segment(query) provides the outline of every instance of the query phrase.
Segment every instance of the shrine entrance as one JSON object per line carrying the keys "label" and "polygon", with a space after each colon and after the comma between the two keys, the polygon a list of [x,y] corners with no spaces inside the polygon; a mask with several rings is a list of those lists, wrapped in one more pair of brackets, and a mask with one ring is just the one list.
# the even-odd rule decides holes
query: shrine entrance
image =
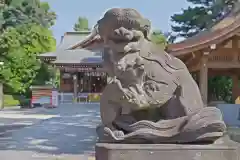
{"label": "shrine entrance", "polygon": [[[194,77],[199,86],[200,92],[201,92],[204,103],[207,104],[211,101],[221,100],[221,97],[219,100],[219,96],[225,96],[223,95],[216,95],[213,90],[211,90],[208,86],[209,79],[220,77],[224,80],[229,81],[232,86],[231,92],[232,94],[232,103],[238,103],[238,98],[240,95],[239,81],[240,73],[240,45],[238,36],[233,36],[224,41],[220,43],[211,45],[210,47],[206,47],[200,50],[198,50],[189,54],[183,54],[178,56],[186,65]],[[219,84],[220,89],[221,88],[225,87],[224,84]]]}
{"label": "shrine entrance", "polygon": [[[209,79],[216,77],[220,77],[228,81],[232,87],[230,91],[229,91],[232,96],[231,98],[233,103],[240,103],[239,99],[240,95],[239,79],[240,75],[240,20],[239,16],[240,12],[231,13],[216,24],[211,28],[181,42],[173,44],[168,45],[166,51],[172,55],[177,57],[183,61],[186,65],[196,81],[197,81],[202,97],[204,104],[206,105],[210,102],[219,98],[218,95],[214,95],[212,90],[208,87]],[[226,87],[220,84],[218,84],[218,87]]]}
{"label": "shrine entrance", "polygon": [[81,93],[101,93],[106,85],[107,82],[106,73],[102,72],[79,72],[77,73],[78,79],[78,92]]}

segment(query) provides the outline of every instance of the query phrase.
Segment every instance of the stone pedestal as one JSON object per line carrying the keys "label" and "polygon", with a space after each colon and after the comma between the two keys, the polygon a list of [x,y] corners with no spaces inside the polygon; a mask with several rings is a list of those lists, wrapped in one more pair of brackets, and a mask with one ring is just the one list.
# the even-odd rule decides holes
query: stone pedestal
{"label": "stone pedestal", "polygon": [[238,147],[239,147],[237,143],[230,144],[208,145],[185,145],[163,144],[117,144],[98,143],[96,146],[96,160],[240,160],[239,156],[240,152],[238,154]]}

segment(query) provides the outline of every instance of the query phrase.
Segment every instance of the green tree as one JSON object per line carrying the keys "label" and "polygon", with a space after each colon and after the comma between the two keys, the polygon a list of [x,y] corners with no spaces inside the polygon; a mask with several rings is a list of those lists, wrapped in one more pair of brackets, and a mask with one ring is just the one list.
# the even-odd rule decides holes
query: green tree
{"label": "green tree", "polygon": [[44,84],[47,79],[48,81],[50,74],[46,64],[41,63],[37,58],[37,55],[41,53],[52,51],[55,49],[55,40],[52,35],[52,32],[48,28],[52,26],[56,19],[56,14],[50,10],[50,6],[45,2],[40,2],[40,0],[5,0],[5,5],[0,8],[0,41],[2,45],[0,45],[0,61],[4,61],[4,68],[0,74],[0,79],[4,79],[4,91],[13,94],[25,93],[29,90],[29,86],[35,84]]}
{"label": "green tree", "polygon": [[50,10],[50,8],[47,2],[41,2],[38,0],[7,0],[5,6],[0,9],[0,23],[2,31],[8,27],[14,27],[20,24],[26,24],[33,23],[41,25],[47,28],[48,28],[53,25],[56,19],[56,14]]}
{"label": "green tree", "polygon": [[227,102],[232,102],[232,81],[230,77],[222,76],[217,76],[209,79],[208,84],[209,87],[208,88],[209,95],[212,100],[223,100]]}
{"label": "green tree", "polygon": [[73,29],[75,30],[73,31],[89,31],[90,29],[89,28],[88,19],[84,17],[79,17],[77,22],[75,24]]}
{"label": "green tree", "polygon": [[151,37],[151,41],[159,46],[164,49],[165,49],[165,48],[167,44],[167,39],[163,32],[159,30],[156,30],[152,32]]}
{"label": "green tree", "polygon": [[186,0],[189,2],[193,4],[193,5],[188,7],[187,9],[182,10],[182,12],[178,14],[174,14],[171,18],[171,19],[174,23],[174,25],[172,25],[172,29],[175,33],[177,37],[186,37],[184,38],[190,37],[200,32],[201,31],[205,30],[210,27],[225,16],[228,13],[232,10],[233,6],[238,0]]}
{"label": "green tree", "polygon": [[[13,93],[17,94],[21,93],[26,93],[29,89],[32,84],[49,79],[49,78],[46,66],[37,59],[38,54],[54,50],[55,48],[55,40],[52,36],[51,31],[39,25],[33,24],[22,24],[24,25],[19,25],[14,28],[9,26],[0,36],[0,61],[4,61],[4,67],[1,71],[0,75],[4,82],[5,92]],[[38,74],[42,75],[40,79],[35,79]]]}

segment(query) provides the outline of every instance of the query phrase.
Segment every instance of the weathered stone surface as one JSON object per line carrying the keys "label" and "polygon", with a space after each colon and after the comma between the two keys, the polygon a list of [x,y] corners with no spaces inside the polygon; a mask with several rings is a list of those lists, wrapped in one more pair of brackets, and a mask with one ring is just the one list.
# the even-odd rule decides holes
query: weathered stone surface
{"label": "weathered stone surface", "polygon": [[103,66],[106,70],[108,74],[113,79],[105,88],[101,97],[100,108],[102,125],[97,128],[97,132],[101,142],[118,143],[165,143],[181,143],[204,142],[213,143],[218,139],[223,136],[226,131],[226,126],[223,120],[220,110],[215,107],[205,107],[198,87],[184,63],[179,59],[170,55],[154,44],[148,39],[151,26],[151,22],[134,9],[128,8],[113,8],[108,10],[98,22],[92,34],[87,40],[90,41],[96,36],[100,36],[104,44],[104,58]]}
{"label": "weathered stone surface", "polygon": [[96,146],[96,160],[240,160],[238,150],[238,144],[229,144],[213,145],[215,144],[207,145],[187,145],[165,144],[117,144],[98,143]]}

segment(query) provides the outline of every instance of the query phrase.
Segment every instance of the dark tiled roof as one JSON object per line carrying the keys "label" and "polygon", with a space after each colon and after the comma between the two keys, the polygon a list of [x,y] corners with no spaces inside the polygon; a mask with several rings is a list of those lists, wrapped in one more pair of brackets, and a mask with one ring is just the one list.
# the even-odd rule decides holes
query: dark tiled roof
{"label": "dark tiled roof", "polygon": [[78,49],[74,50],[64,50],[57,52],[57,58],[55,62],[53,63],[58,64],[65,64],[69,63],[74,64],[85,63],[83,64],[96,63],[101,63],[102,61],[102,56],[97,52],[93,52],[88,50],[82,49]]}
{"label": "dark tiled roof", "polygon": [[80,32],[66,32],[62,38],[60,45],[56,48],[60,49],[67,49],[81,41],[85,39],[85,37],[91,33],[90,31],[84,31]]}
{"label": "dark tiled roof", "polygon": [[70,48],[70,47],[78,43],[84,39],[91,32],[87,31],[83,31],[85,32],[66,32],[63,37],[60,44],[55,52],[44,53],[38,56],[41,58],[46,58],[53,57],[57,59],[53,62],[56,64],[77,64],[81,63],[88,64],[94,63],[95,64],[102,63],[102,55],[100,51],[92,51],[84,49],[67,50]]}

